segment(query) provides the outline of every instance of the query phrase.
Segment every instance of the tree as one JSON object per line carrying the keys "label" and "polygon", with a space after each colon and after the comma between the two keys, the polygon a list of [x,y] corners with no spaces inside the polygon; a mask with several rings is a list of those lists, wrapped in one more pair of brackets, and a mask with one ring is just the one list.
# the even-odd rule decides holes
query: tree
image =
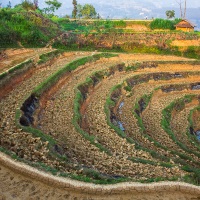
{"label": "tree", "polygon": [[101,19],[101,17],[99,13],[97,15],[97,19]]}
{"label": "tree", "polygon": [[52,12],[56,12],[54,11],[57,10],[61,7],[62,3],[61,3],[56,0],[46,0],[45,2],[49,7],[44,9],[46,14],[47,11],[48,13]]}
{"label": "tree", "polygon": [[[175,1],[179,4],[180,10],[180,16],[183,20],[184,19],[186,18],[186,14],[187,0],[182,1],[184,0],[177,0]],[[183,2],[184,4],[184,9],[183,6]]]}
{"label": "tree", "polygon": [[82,11],[82,6],[83,5],[79,4],[77,6],[77,14],[78,18],[81,18],[82,16],[81,9]]}
{"label": "tree", "polygon": [[90,19],[91,18],[96,18],[96,16],[97,14],[95,9],[93,5],[89,4],[85,4],[82,8],[80,12],[81,12],[81,16],[84,18]]}
{"label": "tree", "polygon": [[23,9],[28,10],[26,11],[31,10],[35,10],[35,6],[34,5],[31,1],[27,0],[24,0],[21,5]]}
{"label": "tree", "polygon": [[35,9],[38,9],[38,0],[34,0],[33,3],[35,7]]}
{"label": "tree", "polygon": [[77,1],[76,0],[72,0],[74,1],[72,3],[74,8],[73,9],[72,13],[72,17],[76,19],[78,10],[77,7]]}
{"label": "tree", "polygon": [[7,8],[11,8],[12,6],[11,5],[11,1],[9,1],[7,7]]}
{"label": "tree", "polygon": [[167,19],[170,19],[175,17],[175,11],[173,10],[167,10],[166,13]]}

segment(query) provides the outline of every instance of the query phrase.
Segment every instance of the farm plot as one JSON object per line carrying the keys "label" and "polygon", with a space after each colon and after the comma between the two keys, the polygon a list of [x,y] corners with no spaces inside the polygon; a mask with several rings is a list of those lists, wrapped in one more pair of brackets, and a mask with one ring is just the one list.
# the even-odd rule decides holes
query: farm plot
{"label": "farm plot", "polygon": [[[195,135],[199,127],[197,121],[194,116],[198,116],[197,110],[191,114],[192,110],[199,106],[199,88],[200,66],[199,61],[179,57],[142,54],[104,54],[84,52],[65,53],[61,52],[58,54],[54,51],[56,55],[51,63],[45,56],[42,61],[39,61],[32,73],[26,76],[31,71],[25,70],[23,74],[24,78],[10,89],[5,90],[1,89],[0,110],[1,127],[0,140],[1,150],[12,157],[42,170],[50,172],[54,175],[68,177],[88,182],[101,183],[114,183],[124,181],[148,182],[166,180],[189,181],[198,185],[200,156],[198,140],[195,140]],[[193,134],[187,131],[193,127]],[[6,75],[2,80],[11,78]],[[48,50],[43,51],[48,54]],[[12,78],[18,76],[14,74]]]}

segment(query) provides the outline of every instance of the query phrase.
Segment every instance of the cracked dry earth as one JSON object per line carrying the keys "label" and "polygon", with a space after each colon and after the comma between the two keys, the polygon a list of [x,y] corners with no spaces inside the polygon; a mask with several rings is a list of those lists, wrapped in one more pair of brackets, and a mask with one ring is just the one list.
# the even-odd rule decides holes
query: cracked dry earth
{"label": "cracked dry earth", "polygon": [[[117,70],[109,76],[105,76],[87,95],[87,103],[85,106],[83,116],[86,121],[88,135],[95,137],[95,142],[101,145],[110,152],[109,154],[99,149],[97,145],[93,144],[85,137],[80,133],[73,123],[75,98],[77,94],[77,87],[82,84],[93,74],[98,71],[106,72],[113,66],[125,63],[125,66],[132,65],[136,62],[152,61],[194,62],[194,60],[172,56],[164,56],[141,54],[119,54],[118,56],[109,58],[101,58],[94,62],[87,63],[70,72],[70,74],[60,85],[53,89],[51,93],[44,95],[34,116],[34,127],[55,139],[57,146],[54,150],[61,155],[67,157],[67,162],[54,157],[49,152],[48,143],[38,137],[34,137],[31,133],[25,132],[17,127],[15,123],[15,112],[17,108],[20,108],[24,101],[39,84],[65,65],[73,60],[92,54],[87,52],[75,52],[73,53],[64,53],[49,66],[45,65],[37,70],[28,78],[14,87],[0,102],[0,116],[1,132],[0,145],[13,153],[17,153],[18,157],[22,158],[30,163],[42,162],[46,165],[64,172],[91,178],[91,174],[86,174],[85,170],[89,169],[99,173],[101,177],[108,179],[128,178],[132,181],[140,181],[160,177],[167,180],[177,177],[180,182],[188,172],[183,170],[181,164],[175,162],[176,155],[172,154],[171,149],[193,157],[195,163],[186,160],[185,162],[195,167],[199,167],[199,157],[184,151],[181,147],[176,144],[163,129],[161,125],[162,115],[162,110],[173,101],[187,94],[194,94],[198,95],[199,91],[194,90],[174,91],[169,93],[165,93],[160,90],[154,90],[156,87],[171,84],[183,84],[196,82],[200,79],[198,75],[191,75],[184,79],[164,80],[155,81],[151,80],[147,83],[139,84],[132,89],[130,97],[123,89],[121,100],[125,103],[120,112],[117,114],[124,125],[126,134],[142,145],[143,149],[138,149],[134,143],[129,143],[126,139],[119,136],[107,123],[107,116],[105,112],[105,104],[112,88],[127,79],[138,75],[162,72],[198,71],[199,65],[181,64],[161,64],[154,68],[137,69],[136,71],[123,71]],[[119,199],[191,199],[197,199],[196,195],[187,193],[183,194],[177,191],[173,194],[164,191],[147,194],[143,193],[137,193],[137,195],[125,194],[120,197],[115,195],[109,195],[100,196],[92,194],[82,194],[77,191],[71,191],[45,184],[41,182],[19,174],[4,166],[0,166],[0,199]],[[164,146],[169,149],[168,151],[158,147],[144,136],[141,131],[133,114],[132,108],[136,102],[142,95],[151,93],[154,92],[148,106],[142,113],[142,120],[147,134]],[[198,105],[197,100],[187,105],[186,109],[174,114],[172,122],[172,129],[178,138],[180,131],[185,135],[180,141],[186,143],[190,149],[191,145],[187,139],[186,130],[188,125],[187,117],[191,109]],[[163,161],[157,156],[153,156],[147,149],[157,151],[157,153],[171,158],[168,164],[173,164],[170,168],[165,165],[159,165]],[[184,126],[178,127],[178,121],[183,121]],[[7,68],[12,67],[12,62],[7,63]],[[127,187],[125,182],[122,187]],[[16,59],[18,63],[20,55]]]}

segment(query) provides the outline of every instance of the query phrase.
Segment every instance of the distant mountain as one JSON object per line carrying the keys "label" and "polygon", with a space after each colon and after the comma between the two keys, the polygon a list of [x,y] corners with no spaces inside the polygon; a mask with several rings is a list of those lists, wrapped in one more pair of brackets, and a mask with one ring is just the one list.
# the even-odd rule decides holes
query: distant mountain
{"label": "distant mountain", "polygon": [[[177,19],[180,15],[179,6],[176,0],[166,0],[168,1],[157,0],[151,1],[153,0],[97,0],[77,0],[78,3],[83,5],[87,3],[93,5],[102,18],[106,18],[113,19],[111,18],[120,19],[126,19],[124,18],[133,19],[142,19],[149,18],[147,19],[156,18],[166,18],[165,14],[166,10],[175,10]],[[187,18],[198,26],[198,29],[200,29],[200,0],[189,0],[187,6]],[[62,7],[56,12],[57,15],[62,16],[67,15],[65,14],[71,15],[73,7],[72,0],[57,0],[62,3]],[[39,0],[39,4],[40,8],[46,7],[45,0]],[[21,0],[10,1],[13,7],[16,4],[21,2]],[[0,0],[3,6],[7,5],[9,0]]]}
{"label": "distant mountain", "polygon": [[[99,13],[102,18],[107,19],[144,19],[149,18],[147,19],[158,18],[166,18],[166,16],[165,12],[168,10],[175,10],[176,18],[180,18],[180,11],[178,7],[161,7],[159,3],[157,5],[155,0],[154,3],[150,2],[147,0],[141,2],[141,0],[134,1],[130,0],[123,1],[119,2],[115,4],[114,5],[113,0],[106,2],[102,0],[97,1],[91,4],[96,8],[97,13]],[[187,19],[197,25],[197,29],[200,29],[200,4],[199,7],[195,8],[187,8]],[[58,13],[59,16],[62,13],[66,13],[71,14],[72,7],[71,7],[66,10],[65,8],[65,10],[61,8]],[[157,6],[155,6],[156,3]]]}

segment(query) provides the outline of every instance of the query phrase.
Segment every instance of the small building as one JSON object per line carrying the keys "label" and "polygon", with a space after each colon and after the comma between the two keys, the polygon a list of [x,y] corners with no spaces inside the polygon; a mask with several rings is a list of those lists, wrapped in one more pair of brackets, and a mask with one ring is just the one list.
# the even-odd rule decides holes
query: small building
{"label": "small building", "polygon": [[177,24],[175,25],[176,29],[177,30],[181,30],[187,32],[193,32],[194,30],[195,25],[190,22],[187,20],[184,19],[182,20]]}

